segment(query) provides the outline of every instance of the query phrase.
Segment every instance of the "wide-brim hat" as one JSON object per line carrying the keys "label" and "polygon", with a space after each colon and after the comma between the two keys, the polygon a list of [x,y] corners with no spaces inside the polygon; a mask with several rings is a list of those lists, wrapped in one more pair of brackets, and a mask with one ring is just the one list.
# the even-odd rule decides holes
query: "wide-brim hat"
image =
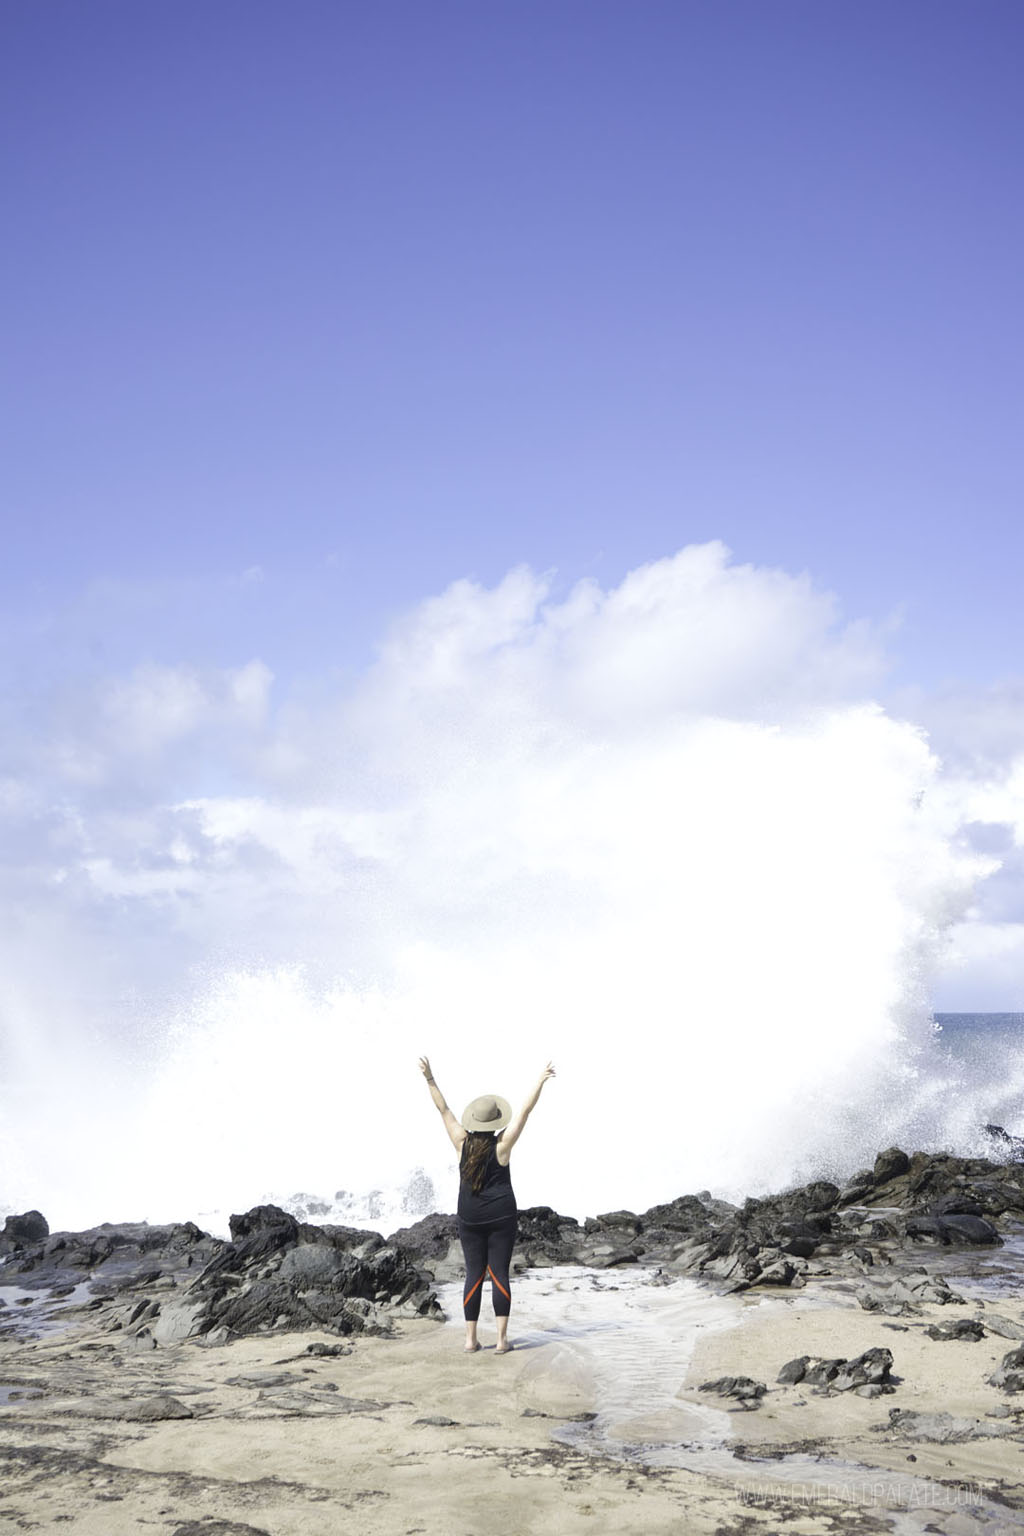
{"label": "wide-brim hat", "polygon": [[466,1107],[461,1118],[461,1125],[469,1132],[497,1132],[506,1126],[511,1118],[511,1105],[506,1099],[495,1095],[484,1095],[475,1099]]}

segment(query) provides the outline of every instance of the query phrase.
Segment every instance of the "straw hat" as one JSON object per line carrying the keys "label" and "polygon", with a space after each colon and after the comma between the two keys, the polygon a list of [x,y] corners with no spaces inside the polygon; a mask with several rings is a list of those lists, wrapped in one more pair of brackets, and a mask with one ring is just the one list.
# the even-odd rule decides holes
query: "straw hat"
{"label": "straw hat", "polygon": [[499,1096],[484,1095],[475,1099],[466,1107],[461,1118],[461,1125],[468,1131],[497,1132],[506,1126],[511,1118],[511,1105],[507,1100]]}

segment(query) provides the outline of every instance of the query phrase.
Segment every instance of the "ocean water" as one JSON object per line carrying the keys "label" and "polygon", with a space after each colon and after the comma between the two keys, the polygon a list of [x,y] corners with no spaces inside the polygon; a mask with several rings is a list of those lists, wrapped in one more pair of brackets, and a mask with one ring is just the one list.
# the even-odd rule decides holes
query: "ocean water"
{"label": "ocean water", "polygon": [[[934,1072],[936,1081],[950,1094],[960,1093],[977,1126],[997,1124],[1014,1136],[1024,1136],[1024,1012],[992,1013],[935,1013]],[[976,1138],[965,1124],[962,1131],[966,1150]]]}
{"label": "ocean water", "polygon": [[941,1042],[947,1046],[957,1060],[978,1065],[994,1051],[1018,1050],[1024,1052],[1024,1013],[1001,1012],[997,1013],[934,1013],[932,1017],[939,1030]]}

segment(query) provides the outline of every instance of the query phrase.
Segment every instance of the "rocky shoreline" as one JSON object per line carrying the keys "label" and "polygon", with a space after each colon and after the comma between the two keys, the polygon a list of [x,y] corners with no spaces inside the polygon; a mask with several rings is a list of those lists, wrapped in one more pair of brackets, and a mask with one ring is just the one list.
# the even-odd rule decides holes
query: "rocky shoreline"
{"label": "rocky shoreline", "polygon": [[[386,1333],[399,1318],[441,1316],[433,1287],[461,1275],[462,1257],[453,1215],[433,1214],[389,1236],[360,1229],[303,1222],[279,1207],[267,1204],[230,1218],[230,1241],[214,1238],[191,1223],[106,1225],[80,1233],[51,1233],[44,1217],[35,1211],[7,1218],[0,1239],[0,1337],[15,1324],[2,1292],[11,1285],[61,1301],[87,1281],[96,1323],[146,1346],[197,1338],[218,1344],[259,1332],[320,1329],[340,1335]],[[921,1253],[995,1248],[1024,1225],[1024,1143],[1003,1133],[1007,1161],[887,1149],[843,1187],[822,1180],[734,1207],[705,1193],[683,1196],[640,1213],[620,1209],[579,1222],[544,1206],[521,1209],[514,1270],[572,1264],[602,1269],[637,1264],[656,1267],[667,1279],[686,1274],[730,1295],[760,1287],[801,1288],[812,1277],[841,1274],[855,1281],[861,1306],[898,1317],[926,1302],[952,1300],[941,1275],[916,1275]]]}
{"label": "rocky shoreline", "polygon": [[[461,1372],[472,1369],[446,1328],[437,1290],[462,1278],[454,1216],[435,1214],[390,1235],[305,1222],[273,1205],[231,1218],[230,1241],[214,1238],[191,1223],[106,1225],[83,1233],[52,1233],[38,1211],[7,1218],[0,1244],[0,1517],[23,1529],[136,1530],[112,1520],[108,1504],[125,1501],[176,1536],[342,1529],[314,1518],[309,1468],[284,1495],[281,1469],[300,1453],[287,1435],[268,1450],[274,1486],[257,1499],[256,1422],[316,1424],[343,1420],[349,1482],[366,1483],[360,1500],[325,1491],[323,1501],[366,1512],[379,1497],[383,1523],[363,1520],[365,1530],[452,1530],[451,1458],[468,1487],[500,1449],[488,1425],[509,1439],[501,1462],[515,1513],[521,1476],[561,1478],[555,1529],[635,1530],[630,1504],[643,1491],[646,1528],[739,1532],[777,1528],[787,1495],[774,1485],[770,1503],[756,1509],[738,1479],[740,1440],[695,1499],[697,1463],[670,1471],[553,1445],[551,1426],[595,1419],[593,1385],[566,1373],[566,1351],[554,1341],[505,1361],[514,1401],[474,1419]],[[929,1474],[938,1486],[946,1463],[964,1480],[972,1467],[985,1494],[972,1510],[932,1508],[922,1530],[1024,1529],[1024,1489],[1009,1471],[1024,1450],[1024,1319],[1020,1286],[1024,1241],[1024,1144],[991,1127],[992,1158],[887,1150],[842,1187],[823,1180],[735,1206],[700,1192],[640,1212],[614,1211],[579,1222],[544,1206],[522,1210],[513,1272],[592,1271],[611,1292],[632,1275],[647,1291],[688,1279],[736,1311],[732,1330],[698,1342],[693,1371],[678,1386],[681,1403],[712,1405],[725,1422],[743,1423],[747,1458],[781,1471],[802,1459],[851,1455],[870,1466],[928,1459],[921,1446],[944,1449]],[[791,1505],[799,1530],[892,1530],[887,1510],[853,1497],[840,1520]],[[396,1489],[413,1463],[436,1471],[438,1510],[397,1524]],[[203,1502],[194,1471],[221,1441],[232,1446],[232,1474],[213,1502],[221,1514],[192,1517]],[[430,1431],[442,1441],[435,1463],[415,1449],[387,1452],[403,1414],[412,1448]],[[142,1498],[146,1455],[159,1461],[163,1505]],[[580,1480],[603,1488],[604,1524],[585,1514]],[[169,1491],[167,1457],[180,1482],[178,1505]],[[135,1478],[110,1468],[129,1455]],[[521,1511],[505,1528],[532,1531]],[[259,1504],[266,1518],[253,1521],[244,1513]]]}

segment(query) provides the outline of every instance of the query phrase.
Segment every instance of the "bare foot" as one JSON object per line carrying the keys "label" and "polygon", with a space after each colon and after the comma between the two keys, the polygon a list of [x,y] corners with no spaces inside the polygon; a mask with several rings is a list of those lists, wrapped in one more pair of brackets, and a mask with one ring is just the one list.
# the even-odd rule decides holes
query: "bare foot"
{"label": "bare foot", "polygon": [[464,1352],[470,1353],[478,1351],[483,1347],[478,1343],[464,1346]]}
{"label": "bare foot", "polygon": [[499,1354],[504,1353],[511,1352],[514,1346],[510,1343],[504,1343],[506,1344],[496,1346],[495,1353]]}

